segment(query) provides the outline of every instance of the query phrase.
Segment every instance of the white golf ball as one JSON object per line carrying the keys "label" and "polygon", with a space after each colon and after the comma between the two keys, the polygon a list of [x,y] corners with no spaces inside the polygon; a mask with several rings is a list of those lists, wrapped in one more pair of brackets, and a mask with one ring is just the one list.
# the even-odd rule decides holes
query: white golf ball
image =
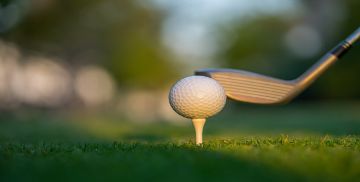
{"label": "white golf ball", "polygon": [[169,101],[171,106],[175,112],[184,117],[192,119],[204,119],[214,115],[221,111],[225,105],[226,101],[226,97],[225,92],[222,86],[216,81],[210,78],[203,76],[189,76],[178,81],[171,89],[169,95]]}

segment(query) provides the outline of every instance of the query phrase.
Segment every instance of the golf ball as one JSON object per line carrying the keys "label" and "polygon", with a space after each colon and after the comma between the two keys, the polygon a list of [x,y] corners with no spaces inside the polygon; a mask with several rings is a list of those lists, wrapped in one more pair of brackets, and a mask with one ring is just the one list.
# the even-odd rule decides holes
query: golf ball
{"label": "golf ball", "polygon": [[184,117],[192,119],[203,119],[207,118],[216,114],[222,110],[226,102],[226,97],[225,92],[222,86],[216,81],[210,78],[203,76],[189,76],[178,81],[171,89],[169,95],[169,101],[171,106],[175,112]]}

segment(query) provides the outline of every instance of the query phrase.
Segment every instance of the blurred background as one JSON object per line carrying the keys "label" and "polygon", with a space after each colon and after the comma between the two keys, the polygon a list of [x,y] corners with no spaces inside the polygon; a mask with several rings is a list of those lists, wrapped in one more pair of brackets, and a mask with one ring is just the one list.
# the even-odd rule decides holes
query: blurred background
{"label": "blurred background", "polygon": [[[160,0],[0,0],[0,108],[1,120],[30,120],[31,116],[48,116],[47,119],[66,116],[72,118],[90,118],[98,113],[107,116],[112,116],[117,122],[130,121],[141,123],[162,121],[177,124],[187,123],[173,112],[169,106],[167,97],[168,91],[173,83],[183,77],[191,75],[195,69],[210,67],[224,67],[248,70],[285,79],[291,79],[296,77],[317,61],[320,56],[333,47],[360,25],[358,8],[360,4],[359,0],[263,0],[259,1],[231,0],[216,1],[212,0],[184,0],[180,1]],[[359,78],[360,60],[359,47],[355,47],[344,59],[334,66],[292,104],[316,102],[315,108],[326,106],[329,101],[336,102],[329,107],[337,109],[338,103],[351,102],[351,121],[359,119],[357,112],[360,107],[356,104],[360,96],[360,83]],[[221,116],[226,118],[229,113],[236,115],[242,112],[251,113],[259,109],[270,113],[275,109],[280,112],[289,107],[298,112],[297,106],[260,107],[230,101]],[[260,126],[267,122],[257,118],[251,118],[250,121],[258,119]],[[331,111],[324,109],[323,115]],[[310,108],[306,104],[300,108]],[[240,116],[235,121],[241,120]],[[278,118],[274,120],[285,120]]]}
{"label": "blurred background", "polygon": [[196,69],[214,67],[242,69],[286,79],[296,78],[319,59],[324,54],[360,26],[360,0],[0,0],[0,181],[117,181],[121,180],[156,181],[246,181],[359,181],[360,111],[360,44],[355,45],[344,57],[295,100],[287,105],[275,106],[261,106],[235,102],[228,100],[224,110],[216,116],[208,119],[204,131],[204,147],[194,147],[194,130],[190,121],[179,116],[172,110],[168,102],[169,88],[179,79],[192,75]]}

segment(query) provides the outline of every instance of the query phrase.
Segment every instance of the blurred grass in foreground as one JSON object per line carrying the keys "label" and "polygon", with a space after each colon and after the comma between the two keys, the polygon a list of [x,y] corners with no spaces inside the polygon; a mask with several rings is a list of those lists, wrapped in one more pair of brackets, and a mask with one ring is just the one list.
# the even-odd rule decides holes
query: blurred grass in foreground
{"label": "blurred grass in foreground", "polygon": [[92,114],[85,117],[73,114],[57,116],[53,113],[22,113],[21,117],[11,114],[1,114],[0,131],[0,181],[62,181],[66,180],[77,181],[81,180],[98,181],[122,180],[141,181],[147,180],[154,181],[197,181],[201,180],[214,181],[331,181],[356,181],[360,176],[360,122],[359,103],[303,103],[284,106],[272,107],[241,106],[235,110],[228,108],[218,116],[208,121],[205,130],[205,144],[201,147],[195,146],[193,142],[193,130],[192,125],[176,126],[163,122],[142,124],[138,123],[126,122],[115,115],[110,113],[99,115]]}

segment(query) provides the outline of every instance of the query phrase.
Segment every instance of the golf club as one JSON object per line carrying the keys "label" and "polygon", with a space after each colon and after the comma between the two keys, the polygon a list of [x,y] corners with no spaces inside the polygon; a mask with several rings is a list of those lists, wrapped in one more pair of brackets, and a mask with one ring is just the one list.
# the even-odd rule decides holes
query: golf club
{"label": "golf club", "polygon": [[349,36],[342,42],[333,49],[327,53],[315,64],[303,74],[294,80],[284,80],[271,77],[247,71],[231,69],[203,69],[195,71],[195,75],[203,75],[214,79],[220,83],[224,87],[227,97],[234,100],[239,101],[257,104],[283,104],[289,102],[315,81],[318,77],[340,58],[347,52],[354,43],[360,39],[360,26],[354,33]]}

